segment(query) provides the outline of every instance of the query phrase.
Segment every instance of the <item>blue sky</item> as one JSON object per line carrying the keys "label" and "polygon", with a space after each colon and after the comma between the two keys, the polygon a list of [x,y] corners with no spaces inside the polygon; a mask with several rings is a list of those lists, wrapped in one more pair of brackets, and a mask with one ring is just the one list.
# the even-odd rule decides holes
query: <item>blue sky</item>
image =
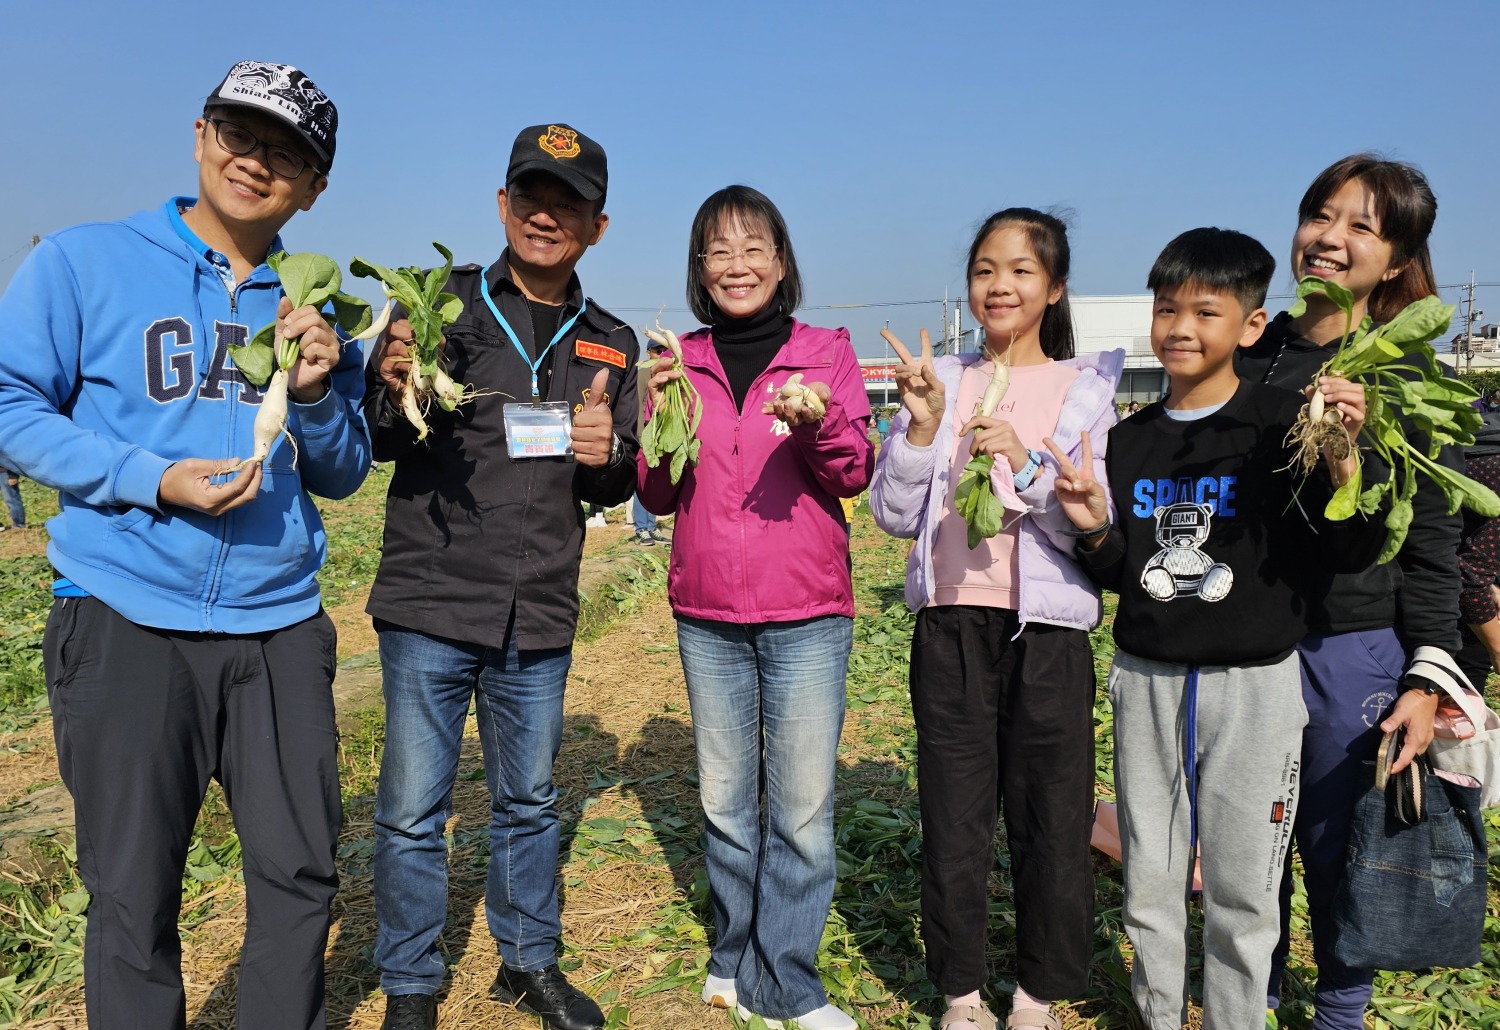
{"label": "blue sky", "polygon": [[[1441,202],[1432,244],[1439,283],[1500,282],[1500,80],[1493,74],[1500,5],[1488,0],[1433,3],[985,2],[517,3],[512,0],[268,5],[53,0],[48,5],[8,3],[0,59],[8,87],[0,116],[0,287],[10,279],[31,238],[82,220],[117,218],[196,188],[190,130],[203,98],[236,59],[287,61],[305,69],[340,107],[339,153],[328,193],[287,228],[289,246],[391,264],[429,263],[440,239],[464,261],[490,262],[502,246],[494,199],[516,131],[535,122],[567,121],[603,143],[611,158],[610,231],[579,267],[587,293],[637,326],[665,304],[664,325],[689,328],[683,288],[689,222],[702,199],[722,185],[742,181],[765,191],[785,213],[806,281],[806,321],[850,327],[861,354],[880,354],[883,322],[907,339],[941,322],[939,305],[907,303],[963,293],[962,260],[975,224],[994,209],[1017,204],[1071,209],[1075,294],[1138,293],[1158,249],[1182,229],[1212,223],[1252,233],[1285,265],[1299,197],[1319,170],[1353,150],[1377,149],[1422,167]],[[1480,291],[1487,321],[1500,321],[1500,288]],[[1283,269],[1272,293],[1291,292]],[[822,311],[816,305],[890,305]]]}

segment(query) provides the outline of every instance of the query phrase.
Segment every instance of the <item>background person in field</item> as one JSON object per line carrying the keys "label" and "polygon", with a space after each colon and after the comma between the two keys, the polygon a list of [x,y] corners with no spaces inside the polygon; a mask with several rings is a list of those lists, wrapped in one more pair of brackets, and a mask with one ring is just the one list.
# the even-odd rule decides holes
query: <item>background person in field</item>
{"label": "background person in field", "polygon": [[[42,240],[0,299],[0,332],[13,343],[0,359],[0,462],[60,492],[61,513],[49,522],[49,559],[58,573],[45,640],[46,671],[62,778],[74,797],[79,871],[91,895],[85,951],[85,990],[90,1028],[182,1028],[186,1020],[177,925],[183,865],[209,777],[220,780],[241,840],[248,916],[238,975],[238,1022],[242,1027],[323,1028],[323,966],[341,815],[332,691],[336,643],[314,579],[327,551],[312,493],[336,499],[354,492],[370,467],[370,446],[358,405],[363,389],[359,346],[343,346],[316,308],[291,308],[265,258],[283,246],[278,233],[297,211],[310,209],[326,186],[335,151],[336,111],[325,95],[294,67],[246,61],[234,66],[193,125],[200,192],[120,222],[73,226]],[[280,336],[300,337],[301,356],[290,372],[289,428],[301,454],[295,470],[289,444],[232,476],[223,473],[253,449],[253,421],[261,396],[229,361],[227,349],[275,319]]]}
{"label": "background person in field", "polygon": [[[988,877],[995,864],[994,830],[1003,805],[1016,910],[1016,982],[1008,1026],[1059,1030],[1052,1003],[1086,990],[1091,953],[1093,877],[1089,853],[1094,784],[1094,672],[1088,632],[1101,618],[1100,596],[1074,560],[1071,527],[1050,494],[1057,466],[1041,457],[1042,440],[1050,435],[1080,461],[1082,432],[1093,431],[1102,478],[1103,436],[1116,419],[1114,400],[1123,351],[1076,358],[1067,295],[1070,252],[1064,223],[1038,210],[1011,207],[984,221],[970,248],[967,270],[970,309],[985,331],[985,354],[933,358],[925,329],[919,356],[887,334],[902,363],[896,373],[903,408],[880,455],[869,499],[875,521],[891,535],[916,539],[907,562],[906,599],[917,615],[910,671],[923,828],[922,923],[929,976],[946,999],[942,1030],[994,1029],[998,1021],[981,996],[987,983]],[[954,504],[958,479],[972,455],[993,454],[992,488],[1005,510],[1001,531],[970,549],[968,526]],[[1008,368],[1010,386],[992,415],[977,412],[998,363]]]}
{"label": "background person in field", "polygon": [[[367,372],[377,459],[394,462],[380,567],[367,605],[378,633],[386,708],[386,731],[375,818],[376,961],[387,1000],[385,1030],[429,1030],[436,1025],[436,995],[445,980],[445,959],[438,943],[448,912],[446,831],[466,714],[474,702],[492,806],[486,919],[502,960],[491,995],[540,1016],[555,1030],[597,1030],[604,1022],[597,1004],[569,984],[558,965],[561,929],[555,881],[561,833],[551,770],[561,742],[564,693],[578,613],[577,581],[584,536],[583,504],[616,505],[629,498],[635,483],[637,345],[632,330],[584,295],[574,267],[606,230],[607,157],[597,143],[566,125],[537,125],[518,134],[498,203],[507,248],[488,266],[455,266],[445,290],[462,298],[464,313],[446,332],[444,358],[454,381],[475,385],[481,394],[451,414],[433,407],[431,436],[422,441],[396,408],[411,328],[404,318],[392,324],[385,349]],[[531,456],[507,428],[507,404],[531,411],[533,399],[560,407],[559,434],[571,439],[572,456]]]}
{"label": "background person in field", "polygon": [[[827,999],[815,962],[836,878],[833,826],[834,777],[854,612],[847,537],[839,497],[859,495],[868,482],[874,458],[867,431],[870,413],[859,367],[846,331],[810,327],[793,318],[803,289],[784,219],[769,199],[747,186],[731,186],[710,196],[697,211],[689,238],[687,293],[692,312],[709,327],[682,337],[683,368],[661,358],[649,382],[654,411],[667,381],[686,374],[699,392],[703,411],[699,460],[672,483],[666,457],[654,470],[639,458],[639,498],[658,515],[675,513],[668,587],[692,712],[701,794],[707,826],[707,864],[715,934],[703,999],[710,1005],[758,1014],[774,1029],[791,1017],[805,1030],[844,1030],[857,1024]],[[779,389],[798,372],[821,401],[822,412],[790,405]]]}
{"label": "background person in field", "polygon": [[0,467],[0,494],[3,494],[5,505],[12,524],[9,528],[22,529],[26,528],[26,515],[19,485],[20,476],[14,471]]}
{"label": "background person in field", "polygon": [[[1332,950],[1331,905],[1344,873],[1349,825],[1362,787],[1361,762],[1372,759],[1382,734],[1400,724],[1406,728],[1406,744],[1392,771],[1398,771],[1430,744],[1439,696],[1404,674],[1415,648],[1428,645],[1452,655],[1461,648],[1458,607],[1461,585],[1457,549],[1462,524],[1459,515],[1447,515],[1445,493],[1425,477],[1419,477],[1409,534],[1393,561],[1336,578],[1324,597],[1315,600],[1309,635],[1298,647],[1309,722],[1302,748],[1302,793],[1295,831],[1295,845],[1303,861],[1318,978],[1315,997],[1317,1030],[1361,1030],[1375,972],[1338,963]],[[1438,206],[1428,182],[1414,166],[1357,153],[1335,163],[1319,174],[1300,201],[1291,252],[1292,276],[1316,275],[1341,285],[1355,296],[1354,325],[1366,314],[1380,323],[1413,301],[1437,292],[1427,244]],[[1258,343],[1238,356],[1237,370],[1247,380],[1301,391],[1336,348],[1345,330],[1345,315],[1330,301],[1315,293],[1297,320],[1282,312],[1270,322]],[[1267,1008],[1276,1009],[1289,946],[1291,878],[1282,879],[1282,937],[1267,988]],[[1447,448],[1438,459],[1461,472],[1463,457]],[[1421,440],[1421,432],[1408,428],[1408,439]]]}

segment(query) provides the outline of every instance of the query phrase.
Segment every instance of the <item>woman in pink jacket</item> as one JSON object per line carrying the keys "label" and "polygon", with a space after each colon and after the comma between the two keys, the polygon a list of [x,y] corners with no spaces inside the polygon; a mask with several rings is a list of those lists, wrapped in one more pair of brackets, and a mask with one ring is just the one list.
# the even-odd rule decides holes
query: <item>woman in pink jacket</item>
{"label": "woman in pink jacket", "polygon": [[[639,498],[650,512],[676,515],[668,587],[691,706],[708,840],[707,863],[716,936],[702,998],[712,1005],[760,1015],[771,1028],[794,1018],[804,1030],[846,1030],[856,1022],[827,1000],[814,962],[836,882],[833,824],[834,771],[845,706],[845,679],[854,611],[847,536],[839,498],[857,496],[872,477],[873,451],[867,435],[870,410],[848,332],[810,327],[790,317],[801,299],[801,282],[783,217],[767,197],[745,186],[731,186],[707,198],[695,217],[690,238],[687,289],[692,312],[709,327],[682,336],[683,368],[674,370],[670,356],[659,360],[648,383],[653,407],[666,381],[685,374],[702,397],[699,459],[673,485],[666,460],[654,469],[639,458]],[[821,417],[781,400],[778,390],[796,372],[825,404]]]}

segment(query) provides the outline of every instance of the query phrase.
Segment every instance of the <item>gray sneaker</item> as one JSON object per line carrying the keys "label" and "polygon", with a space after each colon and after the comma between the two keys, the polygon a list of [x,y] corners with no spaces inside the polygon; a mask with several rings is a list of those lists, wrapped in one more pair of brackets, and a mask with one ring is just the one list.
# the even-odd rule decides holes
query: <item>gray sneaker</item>
{"label": "gray sneaker", "polygon": [[648,547],[655,545],[659,538],[650,530],[641,529],[636,531],[634,535],[634,542],[639,545]]}

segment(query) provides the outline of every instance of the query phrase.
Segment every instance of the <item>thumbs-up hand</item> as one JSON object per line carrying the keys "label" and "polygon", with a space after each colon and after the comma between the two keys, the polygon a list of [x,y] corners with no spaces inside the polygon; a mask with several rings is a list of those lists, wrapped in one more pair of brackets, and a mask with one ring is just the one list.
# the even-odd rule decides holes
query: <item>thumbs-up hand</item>
{"label": "thumbs-up hand", "polygon": [[576,462],[599,469],[608,465],[614,436],[612,412],[607,392],[609,374],[607,369],[599,369],[593,379],[584,404],[574,415],[572,430],[572,445]]}

